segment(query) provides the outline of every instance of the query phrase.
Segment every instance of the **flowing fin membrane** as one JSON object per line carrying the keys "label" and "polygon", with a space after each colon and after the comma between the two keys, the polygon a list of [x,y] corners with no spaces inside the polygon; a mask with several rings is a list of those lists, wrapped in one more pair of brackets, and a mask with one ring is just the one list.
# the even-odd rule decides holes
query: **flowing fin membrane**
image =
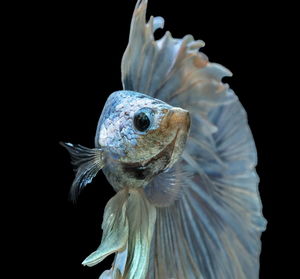
{"label": "flowing fin membrane", "polygon": [[104,213],[103,221],[102,226],[103,233],[102,237],[101,244],[98,249],[85,259],[82,264],[89,266],[93,266],[99,263],[109,255],[116,252],[125,250],[128,238],[128,220],[126,215],[127,199],[128,193],[125,191],[120,191],[112,198],[110,200],[106,206]]}
{"label": "flowing fin membrane", "polygon": [[156,208],[148,202],[144,195],[143,191],[138,190],[130,191],[130,196],[128,200],[127,214],[129,225],[128,255],[126,266],[123,278],[130,279],[142,278],[146,278],[147,272],[148,271],[149,257],[151,246],[151,241],[153,236],[155,223],[156,219]]}
{"label": "flowing fin membrane", "polygon": [[78,196],[80,192],[87,184],[91,183],[92,179],[97,175],[98,171],[102,169],[104,165],[103,152],[101,149],[97,148],[92,149],[79,145],[74,145],[70,143],[66,143],[60,142],[61,145],[67,149],[71,156],[72,163],[75,167],[76,175],[71,187],[70,194],[71,200],[75,201]]}
{"label": "flowing fin membrane", "polygon": [[83,261],[83,265],[91,266],[95,265],[112,253],[116,253],[112,269],[105,271],[100,278],[108,278],[113,279],[124,278],[128,279],[145,278],[148,270],[149,256],[156,218],[156,208],[148,202],[142,190],[131,190],[125,189],[120,191],[110,200],[106,206],[102,225],[103,233],[100,247]]}
{"label": "flowing fin membrane", "polygon": [[[221,80],[225,76],[231,76],[230,71],[218,64],[209,62],[207,57],[198,49],[205,44],[201,41],[195,41],[190,34],[181,39],[173,39],[169,31],[159,40],[154,40],[155,29],[163,28],[164,20],[160,17],[152,17],[146,22],[147,0],[139,0],[136,5],[131,24],[129,43],[122,59],[122,80],[124,89],[140,92],[162,100],[174,106],[178,106],[190,111],[192,121],[191,130],[180,164],[180,169],[189,174],[181,178],[181,191],[165,190],[178,184],[159,176],[144,190],[149,201],[158,200],[161,206],[157,208],[155,229],[152,244],[147,279],[174,278],[204,279],[237,278],[258,279],[259,270],[259,258],[261,247],[260,237],[266,226],[266,222],[262,214],[262,207],[258,190],[258,177],[255,170],[256,162],[256,150],[245,112],[237,97],[227,84],[223,84]],[[165,196],[177,193],[181,193],[177,198]]]}

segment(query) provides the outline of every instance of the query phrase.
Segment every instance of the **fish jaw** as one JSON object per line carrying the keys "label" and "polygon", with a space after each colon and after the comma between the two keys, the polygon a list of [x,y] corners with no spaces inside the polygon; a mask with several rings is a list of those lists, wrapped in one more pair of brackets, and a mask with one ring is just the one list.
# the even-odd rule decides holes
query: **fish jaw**
{"label": "fish jaw", "polygon": [[164,170],[169,168],[173,166],[180,157],[184,149],[186,142],[187,138],[189,134],[191,120],[190,119],[190,115],[188,111],[180,108],[175,107],[171,110],[168,113],[165,118],[168,123],[169,126],[171,126],[171,129],[176,131],[176,134],[172,143],[172,148],[169,160],[169,162],[164,169]]}

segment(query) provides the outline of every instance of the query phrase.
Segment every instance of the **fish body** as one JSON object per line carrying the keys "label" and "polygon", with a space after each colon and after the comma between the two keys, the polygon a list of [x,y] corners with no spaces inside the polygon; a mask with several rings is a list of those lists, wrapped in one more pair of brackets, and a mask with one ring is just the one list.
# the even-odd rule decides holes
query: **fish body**
{"label": "fish body", "polygon": [[255,170],[257,159],[255,144],[248,124],[246,113],[234,92],[221,80],[225,76],[230,76],[231,72],[219,64],[211,63],[199,49],[205,44],[189,35],[181,39],[174,39],[168,31],[161,39],[155,40],[153,33],[159,28],[163,28],[164,20],[160,17],[152,17],[146,22],[147,0],[138,0],[132,19],[128,46],[124,54],[121,65],[123,89],[110,95],[105,105],[97,126],[94,149],[68,143],[63,144],[70,152],[76,173],[71,189],[71,198],[76,199],[79,193],[101,169],[117,194],[106,204],[102,226],[103,233],[100,247],[83,261],[84,265],[93,266],[112,253],[116,255],[111,269],[102,273],[101,279],[163,279],[167,278],[210,279],[258,279],[259,273],[260,237],[266,226],[258,190],[258,177]]}

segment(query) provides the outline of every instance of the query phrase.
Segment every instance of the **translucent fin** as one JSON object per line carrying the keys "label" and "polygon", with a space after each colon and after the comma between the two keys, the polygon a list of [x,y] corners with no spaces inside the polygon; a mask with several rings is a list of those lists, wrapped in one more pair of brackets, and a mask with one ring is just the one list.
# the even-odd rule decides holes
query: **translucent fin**
{"label": "translucent fin", "polygon": [[167,207],[171,205],[180,198],[181,190],[185,183],[183,178],[189,175],[187,172],[182,171],[181,164],[177,162],[172,168],[156,176],[151,182],[151,183],[146,186],[144,190],[147,198],[151,203],[157,207]]}
{"label": "translucent fin", "polygon": [[149,261],[149,257],[156,218],[156,208],[148,202],[142,189],[138,190],[131,190],[125,189],[118,192],[108,203],[105,209],[102,226],[103,232],[101,243],[98,249],[85,259],[82,264],[89,266],[93,266],[99,263],[109,255],[115,253],[115,258],[111,269],[103,272],[100,278],[108,278],[115,279],[119,278],[134,279],[146,279]]}
{"label": "translucent fin", "polygon": [[[233,278],[257,279],[259,275],[260,236],[266,225],[266,221],[262,216],[260,199],[257,187],[258,179],[254,168],[256,164],[256,153],[254,144],[244,111],[239,102],[221,107],[210,114],[209,118],[219,130],[209,137],[200,137],[200,144],[190,138],[180,166],[191,176],[184,176],[182,189],[179,198],[169,207],[157,208],[157,219],[152,246],[148,276],[149,279],[160,278],[202,278],[206,279]],[[161,180],[161,188],[165,187],[165,183]]]}
{"label": "translucent fin", "polygon": [[129,279],[145,279],[147,274],[148,269],[149,257],[151,246],[151,242],[153,234],[156,218],[156,208],[148,202],[144,195],[143,191],[132,191],[128,200],[127,214],[129,225],[128,255],[128,257],[124,274],[124,278]]}
{"label": "translucent fin", "polygon": [[160,17],[154,18],[152,16],[146,24],[146,13],[147,1],[138,1],[134,13],[131,24],[129,43],[123,56],[121,68],[122,70],[122,80],[124,89],[131,90],[147,94],[170,103],[175,106],[186,107],[196,104],[198,113],[205,113],[213,107],[226,103],[234,101],[236,99],[233,93],[227,90],[229,87],[221,82],[222,77],[227,76],[231,76],[231,72],[222,66],[216,63],[210,63],[205,55],[197,50],[204,45],[204,41],[195,41],[191,35],[187,35],[182,39],[174,39],[168,30],[160,40],[154,40],[154,31],[158,28],[162,28],[164,20]]}
{"label": "translucent fin", "polygon": [[112,198],[110,200],[106,206],[105,209],[102,226],[103,233],[102,237],[101,244],[98,249],[85,259],[82,264],[89,266],[93,266],[99,263],[109,255],[125,249],[127,245],[128,235],[129,230],[127,216],[126,217],[127,199],[128,195],[126,191],[120,191]]}
{"label": "translucent fin", "polygon": [[[155,28],[163,26],[161,18],[157,20],[152,17],[146,22],[147,0],[142,0],[137,2],[131,24],[129,43],[122,59],[122,80],[124,89],[138,91],[162,100],[174,106],[178,106],[190,111],[192,121],[190,134],[180,166],[181,171],[189,174],[182,177],[181,190],[177,189],[178,184],[162,176],[148,185],[145,191],[150,202],[157,206],[157,218],[152,245],[147,278],[152,279],[168,278],[211,279],[257,279],[259,271],[260,239],[261,232],[265,229],[266,222],[262,215],[262,208],[258,191],[258,178],[255,171],[256,161],[256,148],[247,121],[247,116],[237,97],[228,85],[222,83],[222,77],[231,75],[230,71],[218,64],[209,62],[207,57],[197,50],[205,44],[201,41],[195,41],[190,34],[182,39],[173,39],[169,31],[159,40],[154,39]],[[180,195],[172,195],[180,191]],[[169,205],[162,208],[162,204]]]}
{"label": "translucent fin", "polygon": [[70,143],[66,143],[60,142],[61,145],[67,149],[71,156],[71,162],[75,167],[76,175],[71,187],[70,194],[72,200],[75,201],[83,187],[84,187],[91,182],[98,172],[98,171],[102,169],[104,165],[103,152],[101,149],[95,149],[97,148],[92,149],[79,145],[74,145]]}

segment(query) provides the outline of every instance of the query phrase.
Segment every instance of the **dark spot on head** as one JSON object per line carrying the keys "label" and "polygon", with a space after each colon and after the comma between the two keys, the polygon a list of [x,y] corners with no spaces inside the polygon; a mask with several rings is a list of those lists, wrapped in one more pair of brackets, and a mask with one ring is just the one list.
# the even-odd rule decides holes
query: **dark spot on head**
{"label": "dark spot on head", "polygon": [[[143,95],[137,95],[137,98],[143,99],[144,98],[149,98],[147,96]],[[142,94],[143,94],[143,93],[142,92]]]}
{"label": "dark spot on head", "polygon": [[155,105],[160,104],[162,103],[158,101],[152,101],[151,104]]}

